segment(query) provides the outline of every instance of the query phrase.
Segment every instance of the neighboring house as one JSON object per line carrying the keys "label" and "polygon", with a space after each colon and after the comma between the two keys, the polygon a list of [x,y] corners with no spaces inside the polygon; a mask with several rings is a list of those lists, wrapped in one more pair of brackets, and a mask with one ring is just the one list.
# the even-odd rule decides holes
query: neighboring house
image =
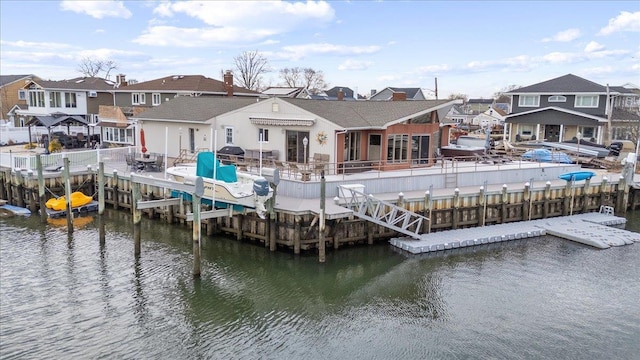
{"label": "neighboring house", "polygon": [[[610,88],[571,74],[563,76],[514,90],[504,94],[512,97],[511,105],[512,113],[507,116],[506,121],[509,125],[509,141],[536,139],[544,139],[551,142],[559,142],[571,140],[579,137],[602,144],[607,140],[606,130],[610,113],[612,128],[612,139],[620,138],[629,131],[629,126],[636,129],[640,123],[638,115],[619,107],[615,107],[610,111],[609,103],[615,104],[614,99],[626,97],[634,97],[632,92],[623,94],[615,87]],[[629,103],[638,102],[636,98]]]}
{"label": "neighboring house", "polygon": [[425,94],[421,88],[406,88],[388,87],[379,92],[375,90],[371,90],[371,95],[369,100],[375,101],[404,100],[426,100],[427,98]]}
{"label": "neighboring house", "polygon": [[[227,99],[178,98],[141,114],[136,119],[149,138],[162,139],[166,131],[173,135],[169,145],[169,157],[175,157],[181,147],[193,151],[201,147],[208,148],[230,146],[239,146],[247,152],[260,149],[271,154],[279,160],[294,163],[304,163],[315,154],[325,154],[331,163],[349,164],[362,163],[380,165],[380,169],[408,168],[417,163],[427,164],[431,162],[442,142],[441,137],[448,138],[448,134],[441,134],[439,123],[456,101],[450,100],[407,101],[323,101],[275,97],[242,103],[245,99]],[[154,145],[147,142],[147,149],[156,146],[156,152],[165,148],[164,140]],[[176,133],[180,134],[178,144],[174,141]],[[217,139],[211,139],[211,134],[217,134]]]}
{"label": "neighboring house", "polygon": [[[365,98],[357,94],[351,89],[347,87],[341,87],[337,86],[322,92],[318,94],[307,97],[308,99],[327,100],[337,100],[341,101],[343,100],[347,101],[362,100],[366,100]],[[302,96],[297,98],[303,98]]]}
{"label": "neighboring house", "polygon": [[483,113],[492,108],[494,101],[493,99],[469,99],[464,105],[464,110],[466,114],[471,115],[478,115]]}
{"label": "neighboring house", "polygon": [[[224,82],[200,75],[174,75],[143,82],[129,84],[125,79],[125,75],[119,73],[117,77],[114,103],[116,107],[120,107],[119,111],[105,108],[108,118],[104,119],[100,116],[100,122],[105,142],[121,145],[132,145],[139,144],[139,134],[135,132],[134,119],[140,113],[163,104],[179,97],[202,97],[209,98],[232,97],[240,97],[250,99],[255,102],[257,98],[266,97],[261,93],[234,85],[233,72],[227,71],[224,75]],[[123,128],[122,114],[127,118],[127,127]],[[150,133],[145,138],[152,138]]]}
{"label": "neighboring house", "polygon": [[483,128],[490,127],[503,126],[505,120],[506,114],[502,109],[495,107],[497,108],[491,108],[476,116],[472,120],[472,124]]}
{"label": "neighboring house", "polygon": [[27,109],[27,92],[23,89],[26,83],[32,80],[40,80],[37,76],[30,74],[28,75],[0,75],[0,122],[3,123],[7,122],[17,127],[24,125],[28,119],[24,116],[20,116],[16,114],[17,110]]}

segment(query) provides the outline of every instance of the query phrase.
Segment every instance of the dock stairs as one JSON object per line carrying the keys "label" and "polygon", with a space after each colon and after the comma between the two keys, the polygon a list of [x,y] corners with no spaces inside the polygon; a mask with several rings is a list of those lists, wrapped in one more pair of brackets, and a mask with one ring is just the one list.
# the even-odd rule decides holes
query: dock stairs
{"label": "dock stairs", "polygon": [[353,211],[355,216],[399,232],[415,239],[420,239],[423,224],[430,219],[407,210],[392,203],[381,200],[376,198],[372,195],[367,195],[355,188],[342,185],[339,192],[342,201],[341,205]]}

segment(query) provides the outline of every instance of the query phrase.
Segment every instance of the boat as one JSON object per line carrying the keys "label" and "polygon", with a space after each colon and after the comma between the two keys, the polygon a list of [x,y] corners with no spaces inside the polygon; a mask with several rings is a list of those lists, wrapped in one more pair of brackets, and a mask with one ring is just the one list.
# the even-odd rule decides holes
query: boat
{"label": "boat", "polygon": [[558,177],[563,180],[570,181],[577,181],[589,179],[594,176],[595,176],[595,173],[588,171],[578,171],[574,172],[571,172],[559,175]]}
{"label": "boat", "polygon": [[220,162],[212,152],[199,152],[195,164],[183,164],[165,169],[167,173],[177,182],[182,182],[199,176],[203,178],[204,186],[204,194],[201,198],[216,202],[216,206],[240,206],[246,208],[254,209],[259,216],[263,219],[266,213],[265,203],[273,196],[273,191],[265,177],[238,170],[234,164],[225,165]]}
{"label": "boat", "polygon": [[[81,192],[74,192],[70,194],[71,202],[71,208],[78,208],[91,203],[93,200],[93,198],[84,194]],[[61,196],[61,197],[49,199],[45,204],[47,208],[52,210],[59,211],[65,210],[67,205],[66,196]]]}
{"label": "boat", "polygon": [[29,209],[8,204],[3,201],[4,202],[0,202],[0,218],[4,217],[23,216],[29,216],[31,215],[31,211]]}
{"label": "boat", "polygon": [[485,147],[474,146],[458,145],[450,145],[446,146],[442,146],[440,150],[443,157],[473,157],[474,160],[477,155],[484,155],[486,151]]}

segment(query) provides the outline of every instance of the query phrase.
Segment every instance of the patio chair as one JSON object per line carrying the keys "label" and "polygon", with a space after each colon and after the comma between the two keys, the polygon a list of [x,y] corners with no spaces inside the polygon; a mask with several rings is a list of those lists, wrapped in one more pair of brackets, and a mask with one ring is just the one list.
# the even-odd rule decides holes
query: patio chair
{"label": "patio chair", "polygon": [[159,155],[156,155],[156,162],[151,164],[151,169],[154,171],[162,171],[164,166],[164,155]]}
{"label": "patio chair", "polygon": [[295,180],[296,178],[297,180],[297,176],[300,171],[299,167],[294,163],[288,163],[288,167],[289,175],[293,174]]}
{"label": "patio chair", "polygon": [[315,162],[313,166],[313,172],[315,176],[316,180],[321,177],[321,174],[324,169],[325,171],[326,165],[326,163],[324,162]]}
{"label": "patio chair", "polygon": [[125,154],[125,160],[130,170],[137,170],[135,158],[135,155],[133,154]]}
{"label": "patio chair", "polygon": [[284,175],[285,170],[287,173],[287,177],[289,174],[289,168],[285,165],[287,164],[279,160],[273,160],[274,164],[278,170],[281,174],[282,175]]}

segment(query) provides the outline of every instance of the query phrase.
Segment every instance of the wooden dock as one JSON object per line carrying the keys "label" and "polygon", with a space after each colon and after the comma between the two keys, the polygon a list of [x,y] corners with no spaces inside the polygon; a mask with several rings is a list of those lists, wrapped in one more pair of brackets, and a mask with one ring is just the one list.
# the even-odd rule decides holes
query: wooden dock
{"label": "wooden dock", "polygon": [[413,254],[432,252],[453,249],[520,239],[532,238],[548,234],[603,249],[613,246],[620,246],[640,242],[640,234],[621,229],[626,223],[626,219],[609,214],[593,212],[583,214],[529,221],[508,223],[487,226],[444,231],[433,233],[423,234],[419,240],[405,237],[390,239],[391,245]]}

